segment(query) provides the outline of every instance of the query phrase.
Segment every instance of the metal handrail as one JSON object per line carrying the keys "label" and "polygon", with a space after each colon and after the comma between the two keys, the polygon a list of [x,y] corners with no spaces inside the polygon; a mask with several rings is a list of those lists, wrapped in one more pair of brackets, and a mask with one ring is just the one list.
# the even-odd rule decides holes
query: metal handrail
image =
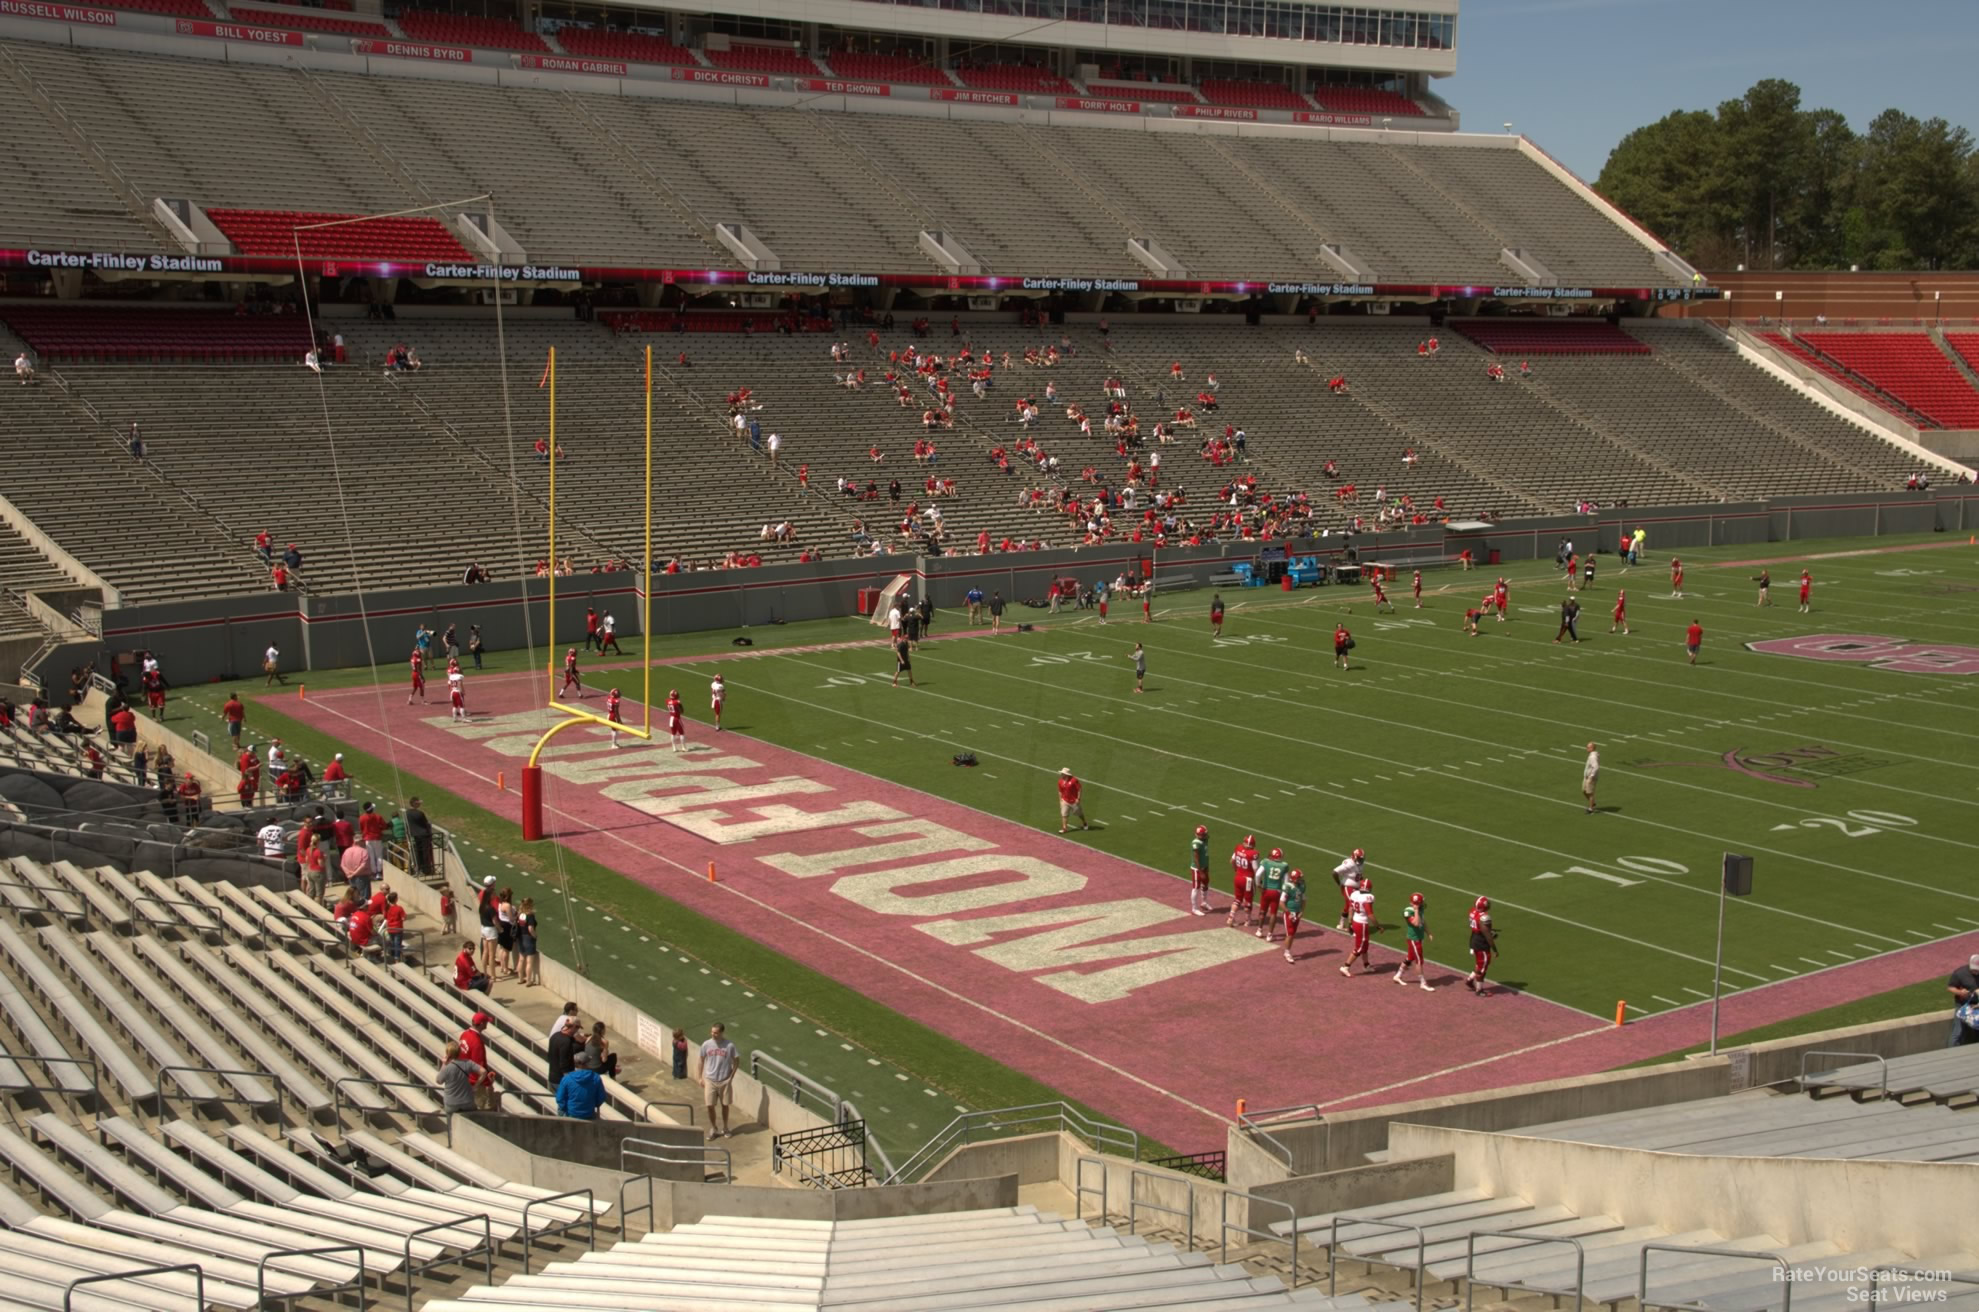
{"label": "metal handrail", "polygon": [[[1075,1220],[1083,1220],[1083,1201],[1087,1195],[1097,1194],[1100,1202],[1097,1218],[1103,1222],[1108,1214],[1108,1200],[1109,1176],[1103,1159],[1091,1156],[1080,1156],[1075,1163],[1074,1197],[1075,1203]],[[1089,1164],[1100,1167],[1099,1185],[1097,1189],[1084,1184],[1084,1170]]]}
{"label": "metal handrail", "polygon": [[844,1099],[828,1087],[815,1080],[809,1079],[793,1068],[759,1049],[750,1052],[749,1074],[761,1082],[760,1067],[767,1066],[789,1083],[789,1098],[800,1106],[807,1087],[815,1095],[824,1095],[832,1108],[834,1122],[843,1120]]}
{"label": "metal handrail", "polygon": [[[1465,1277],[1466,1285],[1465,1312],[1471,1312],[1477,1283],[1475,1265],[1477,1257],[1476,1240],[1481,1237],[1514,1238],[1525,1242],[1514,1247],[1526,1247],[1544,1244],[1571,1244],[1576,1252],[1575,1284],[1572,1292],[1575,1299],[1575,1312],[1581,1312],[1584,1307],[1585,1261],[1585,1248],[1580,1240],[1572,1237],[1543,1235],[1528,1231],[1501,1230],[1497,1231],[1473,1231],[1467,1236]],[[1521,1284],[1520,1291],[1563,1296],[1565,1291],[1548,1289]]]}
{"label": "metal handrail", "polygon": [[[1290,1203],[1245,1192],[1226,1190],[1221,1192],[1219,1225],[1220,1229],[1220,1243],[1219,1264],[1229,1264],[1229,1235],[1236,1232],[1267,1241],[1289,1243],[1290,1255],[1288,1268],[1290,1284],[1296,1290],[1299,1277],[1299,1261],[1300,1232],[1297,1226],[1297,1211]],[[1292,1224],[1287,1235],[1280,1235],[1271,1231],[1258,1229],[1246,1223],[1236,1223],[1229,1220],[1229,1206],[1232,1198],[1241,1198],[1254,1207],[1259,1204],[1282,1209]],[[1254,1219],[1247,1215],[1246,1222]]]}
{"label": "metal handrail", "polygon": [[72,1312],[75,1292],[81,1286],[135,1279],[152,1275],[190,1272],[195,1278],[194,1312],[204,1312],[206,1305],[203,1267],[196,1263],[183,1263],[141,1267],[123,1271],[79,1277],[66,1283],[63,1294],[63,1312]]}
{"label": "metal handrail", "polygon": [[869,1156],[877,1156],[882,1169],[874,1178],[883,1183],[891,1179],[895,1173],[893,1163],[873,1133],[870,1123],[850,1100],[844,1100],[841,1104],[843,1114],[847,1120],[857,1120],[866,1123],[866,1145]]}
{"label": "metal handrail", "polygon": [[1185,1250],[1194,1250],[1195,1186],[1191,1183],[1185,1183],[1187,1205],[1185,1210],[1140,1199],[1137,1192],[1137,1185],[1140,1178],[1160,1179],[1154,1171],[1130,1166],[1129,1193],[1129,1235],[1137,1234],[1138,1212],[1144,1209],[1184,1218]]}
{"label": "metal handrail", "polygon": [[328,1294],[339,1294],[349,1288],[356,1296],[356,1305],[361,1311],[364,1299],[364,1287],[366,1280],[366,1261],[364,1249],[359,1245],[338,1245],[329,1247],[278,1249],[263,1253],[256,1264],[257,1307],[267,1306],[270,1298],[266,1283],[267,1267],[276,1259],[286,1257],[318,1257],[340,1253],[356,1253],[356,1276],[354,1280],[328,1286],[313,1283],[307,1293],[312,1297]]}
{"label": "metal handrail", "polygon": [[[1638,1305],[1642,1308],[1654,1307],[1676,1309],[1690,1309],[1694,1312],[1708,1312],[1699,1304],[1651,1304],[1647,1298],[1647,1288],[1650,1254],[1656,1250],[1706,1256],[1714,1256],[1772,1262],[1777,1269],[1786,1271],[1788,1264],[1776,1254],[1750,1251],[1665,1244],[1645,1244],[1640,1251],[1637,1294]],[[1779,1280],[1783,1293],[1781,1312],[1791,1312],[1792,1279]]]}
{"label": "metal handrail", "polygon": [[694,1103],[668,1100],[638,1098],[641,1123],[651,1123],[645,1114],[654,1107],[679,1108],[686,1109],[688,1126],[696,1125]]}
{"label": "metal handrail", "polygon": [[1302,1116],[1309,1114],[1314,1123],[1323,1123],[1324,1118],[1316,1104],[1305,1104],[1265,1110],[1253,1113],[1240,1113],[1236,1119],[1239,1129],[1256,1140],[1261,1140],[1290,1167],[1294,1157],[1292,1150],[1263,1128],[1265,1122],[1277,1124],[1292,1120],[1295,1114]]}
{"label": "metal handrail", "polygon": [[[343,1122],[344,1086],[348,1084],[366,1085],[379,1088],[403,1088],[418,1089],[433,1094],[441,1104],[439,1114],[444,1115],[447,1110],[444,1105],[444,1089],[439,1085],[413,1081],[399,1081],[357,1076],[348,1076],[336,1080],[333,1084],[333,1122],[341,1127]],[[361,1112],[366,1112],[352,1099],[349,1104]],[[426,1116],[432,1113],[412,1112],[417,1116]]]}
{"label": "metal handrail", "polygon": [[[628,1138],[620,1141],[620,1171],[629,1171],[628,1159],[635,1159],[671,1165],[700,1165],[705,1168],[719,1163],[725,1182],[733,1182],[732,1150],[704,1145],[678,1145]],[[658,1154],[638,1151],[641,1147],[659,1149]]]}
{"label": "metal handrail", "polygon": [[[1879,1097],[1887,1100],[1889,1089],[1888,1060],[1877,1054],[1852,1052],[1836,1050],[1809,1050],[1801,1053],[1799,1074],[1796,1078],[1799,1087],[1803,1092],[1811,1086],[1807,1076],[1808,1058],[1813,1057],[1849,1057],[1876,1062],[1879,1067],[1880,1080]],[[1867,1086],[1842,1083],[1838,1081],[1813,1081],[1813,1087],[1836,1087],[1850,1089],[1859,1089]]]}
{"label": "metal handrail", "polygon": [[1054,1125],[1057,1129],[1081,1137],[1097,1151],[1109,1151],[1141,1161],[1141,1137],[1137,1131],[1094,1119],[1063,1101],[969,1112],[959,1115],[907,1159],[901,1167],[891,1173],[882,1183],[891,1184],[911,1181],[914,1173],[927,1167],[956,1145],[971,1142],[979,1126],[1010,1132],[1011,1125],[1029,1122]]}
{"label": "metal handrail", "polygon": [[1342,1223],[1375,1227],[1387,1233],[1413,1233],[1416,1238],[1416,1261],[1413,1277],[1416,1312],[1422,1312],[1425,1278],[1424,1264],[1425,1236],[1424,1227],[1370,1218],[1343,1217],[1336,1214],[1331,1221],[1328,1248],[1328,1297],[1337,1296],[1337,1274],[1339,1243],[1338,1230]]}
{"label": "metal handrail", "polygon": [[[242,1076],[265,1081],[273,1093],[274,1108],[277,1119],[281,1118],[283,1093],[280,1081],[262,1071],[189,1065],[169,1065],[160,1068],[159,1095],[161,1110],[168,1110],[164,1085],[167,1076],[184,1090],[185,1082],[179,1077],[186,1072],[224,1077]],[[253,1108],[266,1107],[268,1099],[257,1100],[240,1093],[229,1094],[217,1093],[209,1098],[201,1098],[186,1089],[184,1095],[189,1101],[235,1103]]]}
{"label": "metal handrail", "polygon": [[[588,1187],[528,1200],[522,1208],[521,1223],[523,1247],[522,1270],[525,1275],[529,1273],[531,1265],[532,1233],[529,1223],[529,1214],[532,1208],[542,1207],[558,1201],[582,1198],[584,1204],[580,1217],[565,1223],[544,1227],[540,1232],[541,1236],[560,1235],[572,1232],[581,1225],[587,1229],[587,1247],[594,1252],[596,1248],[596,1217],[593,1191]],[[492,1284],[492,1258],[489,1279]]]}
{"label": "metal handrail", "polygon": [[424,1293],[416,1277],[443,1266],[459,1262],[464,1272],[469,1259],[479,1252],[484,1258],[484,1283],[493,1285],[493,1264],[495,1252],[492,1240],[492,1225],[488,1215],[463,1216],[459,1220],[479,1220],[485,1232],[481,1246],[464,1248],[455,1256],[441,1256],[423,1264],[413,1261],[412,1246],[415,1239],[434,1232],[461,1228],[457,1220],[439,1222],[413,1230],[404,1236],[403,1250],[406,1312],[413,1312],[415,1292]]}
{"label": "metal handrail", "polygon": [[[85,1066],[89,1069],[90,1088],[88,1092],[95,1106],[101,1107],[104,1102],[101,1091],[101,1068],[97,1059],[92,1055],[79,1058],[64,1056],[48,1056],[32,1053],[10,1053],[4,1055],[14,1062],[33,1062],[50,1067],[57,1065]],[[54,1081],[54,1072],[50,1070],[51,1085],[44,1089],[39,1086],[28,1085],[39,1092],[52,1092],[64,1097],[81,1096],[81,1091],[71,1091]]]}

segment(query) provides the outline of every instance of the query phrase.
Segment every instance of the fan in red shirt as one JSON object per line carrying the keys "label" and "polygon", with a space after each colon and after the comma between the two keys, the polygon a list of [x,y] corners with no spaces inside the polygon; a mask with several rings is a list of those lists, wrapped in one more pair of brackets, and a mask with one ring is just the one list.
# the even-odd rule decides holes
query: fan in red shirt
{"label": "fan in red shirt", "polygon": [[1692,665],[1696,664],[1703,637],[1703,630],[1700,622],[1694,619],[1687,629],[1685,643],[1688,655],[1688,663]]}
{"label": "fan in red shirt", "polygon": [[477,1108],[490,1109],[494,1106],[493,1075],[487,1068],[487,1057],[483,1032],[490,1019],[485,1012],[476,1012],[471,1019],[470,1026],[463,1030],[459,1038],[460,1056],[482,1068],[481,1073],[469,1076],[475,1089]]}
{"label": "fan in red shirt", "polygon": [[423,652],[415,647],[410,656],[409,660],[411,675],[411,683],[407,700],[409,706],[416,696],[422,702],[426,701],[424,671],[425,658]]}
{"label": "fan in red shirt", "polygon": [[1070,816],[1076,814],[1080,820],[1082,830],[1091,829],[1081,802],[1082,784],[1070,767],[1063,767],[1059,773],[1057,784],[1060,803],[1061,823],[1060,834],[1067,833]]}
{"label": "fan in red shirt", "polygon": [[1250,927],[1254,919],[1254,899],[1253,878],[1258,860],[1255,835],[1247,835],[1232,853],[1233,882],[1233,901],[1226,918],[1226,925],[1236,926],[1238,911],[1243,911],[1243,926]]}

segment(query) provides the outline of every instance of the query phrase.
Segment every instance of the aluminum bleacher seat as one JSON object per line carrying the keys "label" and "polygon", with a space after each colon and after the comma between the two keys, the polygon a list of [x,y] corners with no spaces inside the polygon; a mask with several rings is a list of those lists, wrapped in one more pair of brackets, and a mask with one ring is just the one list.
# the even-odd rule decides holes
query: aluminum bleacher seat
{"label": "aluminum bleacher seat", "polygon": [[1651,354],[1649,345],[1603,320],[1498,319],[1455,320],[1451,326],[1483,349],[1494,354],[1524,356],[1567,355]]}

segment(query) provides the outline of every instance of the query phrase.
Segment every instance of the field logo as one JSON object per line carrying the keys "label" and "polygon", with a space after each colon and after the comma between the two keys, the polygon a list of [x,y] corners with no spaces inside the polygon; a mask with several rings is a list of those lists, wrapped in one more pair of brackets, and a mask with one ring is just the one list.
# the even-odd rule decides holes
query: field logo
{"label": "field logo", "polygon": [[1875,669],[1924,674],[1979,675],[1979,647],[1946,643],[1914,643],[1883,635],[1820,634],[1758,641],[1745,644],[1751,651],[1835,662],[1864,663]]}
{"label": "field logo", "polygon": [[1811,744],[1767,752],[1757,752],[1742,748],[1727,751],[1715,760],[1695,761],[1639,761],[1630,763],[1632,768],[1676,768],[1723,769],[1742,776],[1792,787],[1810,789],[1818,787],[1818,782],[1803,775],[1837,776],[1857,773],[1891,764],[1887,760],[1856,754],[1845,753],[1824,745]]}

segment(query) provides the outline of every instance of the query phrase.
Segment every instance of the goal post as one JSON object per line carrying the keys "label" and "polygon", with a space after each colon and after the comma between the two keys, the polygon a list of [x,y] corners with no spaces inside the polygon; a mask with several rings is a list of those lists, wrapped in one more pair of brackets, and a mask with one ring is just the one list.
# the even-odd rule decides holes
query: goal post
{"label": "goal post", "polygon": [[889,613],[895,604],[903,598],[912,582],[912,576],[905,574],[899,574],[878,593],[874,607],[868,618],[870,623],[876,626],[886,627]]}

